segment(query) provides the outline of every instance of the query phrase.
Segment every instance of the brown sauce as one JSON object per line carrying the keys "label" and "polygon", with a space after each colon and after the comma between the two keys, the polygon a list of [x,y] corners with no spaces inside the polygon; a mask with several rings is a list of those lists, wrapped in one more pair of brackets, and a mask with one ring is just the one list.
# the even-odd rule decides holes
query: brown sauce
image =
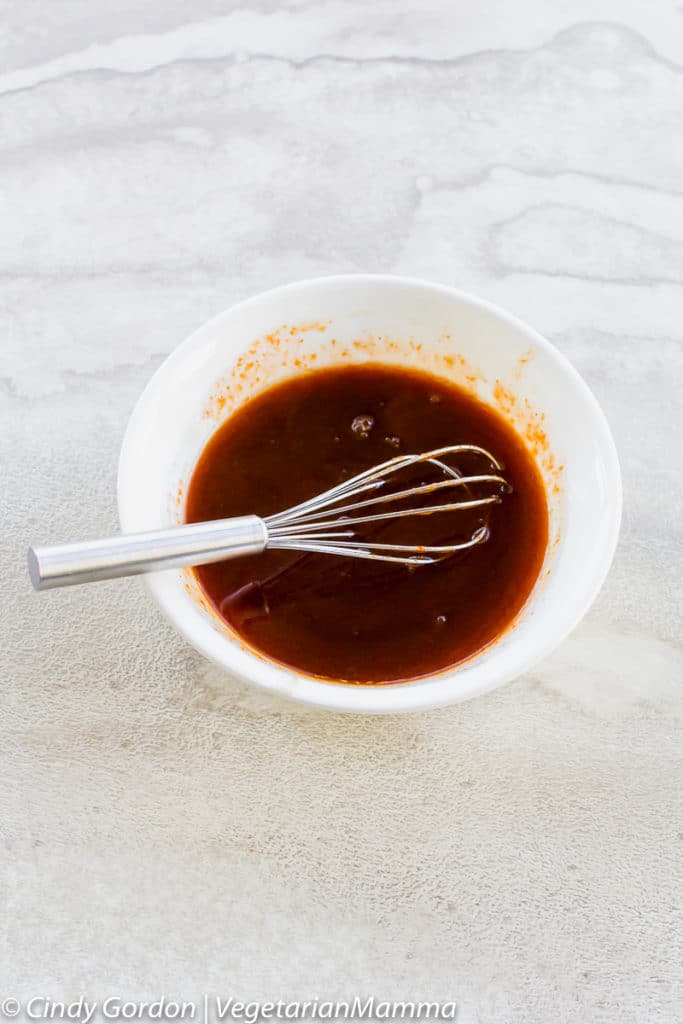
{"label": "brown sauce", "polygon": [[[208,442],[198,462],[188,489],[186,519],[191,522],[248,514],[272,515],[399,453],[417,453],[453,443],[472,443],[488,449],[505,465],[504,475],[513,488],[498,504],[481,509],[415,517],[374,528],[373,539],[395,543],[437,544],[464,539],[484,522],[491,532],[488,541],[434,565],[412,567],[319,554],[276,551],[196,568],[196,577],[217,611],[251,647],[274,660],[323,678],[368,683],[396,682],[438,672],[479,652],[505,631],[524,604],[540,572],[547,543],[548,521],[544,487],[532,457],[512,427],[494,410],[445,380],[426,374],[374,364],[315,371],[284,382],[257,396],[230,417]],[[469,462],[462,471],[490,472]]]}

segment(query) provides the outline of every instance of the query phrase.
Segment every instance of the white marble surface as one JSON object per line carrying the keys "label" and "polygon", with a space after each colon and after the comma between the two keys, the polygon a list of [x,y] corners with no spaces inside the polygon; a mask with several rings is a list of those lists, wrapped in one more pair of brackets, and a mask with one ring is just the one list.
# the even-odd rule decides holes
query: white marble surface
{"label": "white marble surface", "polygon": [[[0,995],[196,997],[203,991],[252,998],[340,998],[359,992],[384,998],[455,999],[462,1023],[672,1022],[683,1016],[681,916],[681,479],[683,271],[683,6],[673,0],[532,0],[325,2],[5,0],[0,10],[0,450],[2,454],[2,625],[0,709]],[[115,528],[115,468],[125,421],[146,380],[173,346],[208,316],[259,289],[309,275],[356,270],[409,273],[459,285],[510,308],[542,330],[582,371],[607,411],[621,453],[625,487],[625,524],[613,571],[589,618],[538,670],[491,696],[448,710],[401,718],[347,718],[276,704],[222,677],[164,624],[136,581],[34,597],[23,570],[25,544]]]}

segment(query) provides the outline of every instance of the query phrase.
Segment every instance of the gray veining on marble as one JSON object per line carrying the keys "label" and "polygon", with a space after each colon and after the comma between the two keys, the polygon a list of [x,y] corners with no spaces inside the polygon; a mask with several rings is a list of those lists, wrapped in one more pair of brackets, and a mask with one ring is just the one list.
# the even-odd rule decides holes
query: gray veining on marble
{"label": "gray veining on marble", "polygon": [[[377,997],[458,1000],[461,1024],[619,1022],[671,1024],[683,1016],[681,701],[683,196],[683,6],[675,2],[444,0],[359,2],[137,2],[6,0],[0,9],[0,399],[2,606],[0,718],[0,995],[73,997],[233,994],[243,998]],[[346,718],[275,703],[221,676],[165,625],[135,580],[34,597],[22,565],[26,543],[115,529],[115,462],[127,418],[149,375],[183,337],[209,316],[256,291],[300,277],[347,271],[399,272],[455,284],[508,307],[547,335],[580,369],[606,410],[619,447],[625,484],[624,530],[609,581],[584,624],[534,672],[492,695],[446,711],[382,719]]]}

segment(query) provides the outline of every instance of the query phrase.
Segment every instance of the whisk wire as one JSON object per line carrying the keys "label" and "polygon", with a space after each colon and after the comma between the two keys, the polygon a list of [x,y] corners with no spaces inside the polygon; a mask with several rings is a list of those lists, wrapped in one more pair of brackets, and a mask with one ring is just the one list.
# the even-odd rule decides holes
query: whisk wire
{"label": "whisk wire", "polygon": [[[466,541],[431,546],[381,543],[358,537],[354,529],[340,531],[339,527],[353,527],[403,518],[478,508],[498,503],[508,486],[504,477],[499,474],[504,468],[487,450],[475,445],[450,445],[417,455],[396,456],[351,478],[283,512],[267,517],[268,547],[283,550],[297,550],[412,564],[428,564],[481,543],[488,538],[487,526],[479,526]],[[423,464],[431,465],[448,478],[350,501],[385,487],[388,480],[399,472]],[[467,500],[426,505],[417,505],[367,514],[355,514],[381,505],[400,502],[457,487],[467,490]],[[466,475],[442,459],[452,455],[477,456],[486,460],[497,472]],[[480,485],[497,488],[493,493],[477,496],[470,490]]]}
{"label": "whisk wire", "polygon": [[300,513],[304,513],[308,510],[330,505],[344,498],[383,486],[387,478],[402,469],[430,461],[444,471],[452,475],[454,469],[438,461],[442,455],[472,454],[484,457],[499,471],[504,467],[487,451],[479,446],[469,445],[452,445],[442,447],[425,453],[396,456],[376,466],[372,467],[333,487],[284,511],[265,518],[267,523],[275,525],[300,517]]}
{"label": "whisk wire", "polygon": [[[438,482],[418,486],[401,491],[384,494],[347,505],[334,506],[325,511],[317,511],[297,519],[297,527],[302,526],[312,518],[319,519],[329,516],[333,516],[379,504],[399,501],[409,497],[432,493],[446,488],[481,483],[491,483],[506,486],[504,478],[497,475],[486,474],[475,476],[461,476]],[[401,515],[410,512],[428,511],[427,509],[416,509],[402,510]],[[499,500],[498,496],[492,496],[486,503]],[[459,502],[458,507],[469,507]],[[441,506],[442,510],[447,510],[447,506]],[[357,522],[369,520],[356,519]]]}

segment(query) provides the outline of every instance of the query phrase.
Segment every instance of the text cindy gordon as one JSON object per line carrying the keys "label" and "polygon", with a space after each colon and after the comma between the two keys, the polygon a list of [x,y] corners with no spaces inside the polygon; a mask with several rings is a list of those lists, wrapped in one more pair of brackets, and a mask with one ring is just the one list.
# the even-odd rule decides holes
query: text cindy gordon
{"label": "text cindy gordon", "polygon": [[204,996],[198,1001],[179,1000],[163,996],[153,1000],[136,1001],[114,996],[101,1000],[89,999],[83,996],[69,1002],[39,995],[22,1002],[8,996],[0,1002],[0,1013],[6,1018],[22,1017],[30,1021],[57,1021],[90,1024],[94,1021],[175,1021],[202,1024],[220,1024],[225,1021],[243,1021],[247,1024],[270,1020],[390,1020],[412,1020],[419,1021],[456,1019],[458,1005],[454,1002],[422,1001],[399,1001],[355,996],[346,1000],[328,1000],[318,997],[306,1000],[239,1000],[234,997]]}

